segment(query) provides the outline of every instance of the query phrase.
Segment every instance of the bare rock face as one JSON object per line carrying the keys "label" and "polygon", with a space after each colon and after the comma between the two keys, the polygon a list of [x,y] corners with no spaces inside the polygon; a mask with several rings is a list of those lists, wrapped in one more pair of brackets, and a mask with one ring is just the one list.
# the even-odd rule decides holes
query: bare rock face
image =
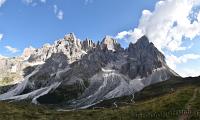
{"label": "bare rock face", "polygon": [[127,62],[122,68],[121,70],[125,75],[125,73],[129,75],[130,78],[134,78],[138,76],[142,77],[146,77],[152,73],[154,69],[160,68],[164,66],[166,66],[165,57],[162,53],[158,51],[158,50],[153,44],[152,42],[151,44],[146,36],[144,36],[138,40],[135,44],[131,43],[130,44],[126,52],[127,52],[128,55]]}
{"label": "bare rock face", "polygon": [[[121,48],[119,43],[114,39],[108,36],[105,37],[102,42],[95,43],[91,40],[85,39],[87,40],[81,42],[73,33],[71,33],[58,40],[53,45],[45,44],[42,48],[36,49],[26,49],[22,57],[16,58],[11,60],[7,59],[0,60],[0,72],[5,71],[11,71],[9,73],[20,71],[24,74],[23,81],[0,96],[0,100],[22,100],[26,99],[30,100],[34,103],[47,104],[61,104],[73,108],[79,107],[80,108],[86,108],[106,99],[109,99],[126,95],[134,95],[134,93],[151,84],[167,80],[173,76],[177,76],[177,74],[168,67],[165,61],[165,57],[153,44],[149,42],[148,38],[144,36],[135,43],[130,43],[129,47],[126,49]],[[21,59],[27,57],[29,56],[28,61]]]}
{"label": "bare rock face", "polygon": [[36,49],[30,46],[29,48],[25,48],[23,52],[22,56],[24,59],[28,59],[33,53],[35,50]]}
{"label": "bare rock face", "polygon": [[64,37],[64,39],[61,39],[57,41],[52,45],[48,44],[44,45],[42,48],[38,49],[36,49],[32,55],[30,57],[28,61],[31,62],[43,62],[49,58],[50,58],[53,53],[64,53],[67,57],[69,63],[71,63],[81,58],[81,57],[85,52],[82,51],[82,48],[80,40],[76,38],[74,34],[72,32]]}
{"label": "bare rock face", "polygon": [[20,58],[1,58],[0,61],[0,84],[1,86],[6,85],[16,84],[17,83],[21,81],[23,77],[23,69],[25,68],[26,64],[23,64],[22,59]]}
{"label": "bare rock face", "polygon": [[86,39],[86,40],[82,42],[82,49],[87,52],[88,51],[89,51],[97,46],[95,44],[92,40]]}
{"label": "bare rock face", "polygon": [[101,43],[101,45],[102,49],[106,49],[114,52],[115,51],[116,51],[120,48],[120,44],[118,43],[117,42],[117,41],[109,36],[106,36]]}

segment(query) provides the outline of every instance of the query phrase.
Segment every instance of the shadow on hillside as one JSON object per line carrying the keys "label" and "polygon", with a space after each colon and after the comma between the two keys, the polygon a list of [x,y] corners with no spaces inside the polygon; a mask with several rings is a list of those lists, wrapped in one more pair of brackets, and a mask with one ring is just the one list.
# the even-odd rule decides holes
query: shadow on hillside
{"label": "shadow on hillside", "polygon": [[[36,68],[40,66],[40,68],[36,74],[32,76],[30,76],[29,80],[33,79],[37,79],[40,80],[46,78],[44,79],[48,79],[50,75],[48,73],[49,71],[53,71],[51,69],[52,66],[59,66],[59,65],[63,59],[65,62],[61,67],[63,67],[63,68],[68,65],[66,61],[65,60],[69,59],[67,57],[67,56],[62,53],[53,53],[51,57],[45,61],[45,63],[43,64],[31,66],[29,66],[23,69],[23,76],[24,78],[31,74]],[[0,86],[0,94],[2,94],[8,92],[8,91],[16,88],[18,84],[19,84],[24,81],[21,81],[21,82],[17,84],[11,85]],[[20,94],[23,94],[29,92],[30,92],[29,87],[28,85],[23,92]],[[58,69],[53,70],[55,71]],[[40,86],[39,84],[38,86]]]}
{"label": "shadow on hillside", "polygon": [[195,86],[200,87],[200,77],[188,77],[184,78],[178,77],[174,77],[166,81],[159,83],[153,84],[144,88],[144,89],[140,91],[135,94],[135,100],[138,101],[147,99],[157,97],[167,93],[171,93],[175,91],[180,88],[182,88],[186,86]]}
{"label": "shadow on hillside", "polygon": [[[135,93],[134,98],[135,103],[151,99],[162,96],[167,94],[171,94],[177,90],[181,88],[183,88],[189,86],[193,86],[200,87],[200,76],[198,77],[190,77],[184,78],[178,77],[174,77],[169,80],[163,82],[157,83],[151,85],[146,87],[140,91]],[[109,108],[113,107],[113,103],[127,103],[127,106],[131,101],[129,100],[133,97],[131,96],[122,96],[124,97],[115,98],[107,100],[103,100],[105,101],[99,103],[92,107],[91,108],[95,107],[97,108],[106,107],[104,108]],[[126,104],[122,105],[125,106],[126,106]]]}
{"label": "shadow on hillside", "polygon": [[[70,64],[68,62],[69,59],[65,54],[61,53],[54,53],[50,58],[46,60],[44,64],[40,65],[41,67],[37,73],[37,74],[31,76],[29,81],[32,82],[34,81],[34,86],[30,86],[30,87],[28,85],[22,94],[24,94],[32,91],[34,87],[37,86],[34,89],[38,89],[42,87],[50,86],[53,83],[59,81],[63,82],[56,90],[38,98],[38,101],[42,104],[56,104],[60,103],[74,99],[77,99],[84,91],[89,85],[88,80],[90,78],[95,74],[102,70],[101,69],[101,68],[106,66],[108,62],[114,61],[118,58],[116,56],[117,54],[111,51],[105,50],[100,50],[98,48],[92,49],[85,54],[81,56],[81,59],[74,62]],[[24,74],[25,76],[29,74],[35,70],[37,66],[31,66],[33,67],[28,67],[24,69]],[[69,66],[71,69],[68,71],[60,74],[58,80],[58,74],[56,74],[58,71],[63,70]],[[74,84],[69,83],[68,85],[68,81],[72,81],[73,80]],[[83,80],[83,83],[80,83],[79,80]],[[83,88],[83,85],[80,84],[85,84]],[[33,87],[31,89],[28,88]],[[91,59],[88,58],[90,57]]]}
{"label": "shadow on hillside", "polygon": [[6,92],[17,85],[18,84],[14,84],[12,85],[0,86],[0,95]]}

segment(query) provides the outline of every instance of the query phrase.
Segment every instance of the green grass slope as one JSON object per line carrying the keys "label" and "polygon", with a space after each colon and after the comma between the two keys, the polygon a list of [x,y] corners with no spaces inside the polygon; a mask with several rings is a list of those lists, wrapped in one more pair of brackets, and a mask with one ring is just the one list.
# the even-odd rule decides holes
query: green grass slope
{"label": "green grass slope", "polygon": [[[56,108],[52,108],[45,106],[38,106],[30,104],[22,103],[12,103],[0,102],[0,120],[180,120],[184,119],[193,120],[199,120],[200,118],[200,102],[200,77],[194,78],[174,78],[170,80],[160,83],[155,84],[145,88],[141,92],[136,93],[135,98],[135,102],[130,102],[130,96],[123,97],[104,101],[95,107],[105,107],[101,109],[94,109],[80,110],[60,112],[55,109]],[[113,107],[114,102],[120,107]]]}

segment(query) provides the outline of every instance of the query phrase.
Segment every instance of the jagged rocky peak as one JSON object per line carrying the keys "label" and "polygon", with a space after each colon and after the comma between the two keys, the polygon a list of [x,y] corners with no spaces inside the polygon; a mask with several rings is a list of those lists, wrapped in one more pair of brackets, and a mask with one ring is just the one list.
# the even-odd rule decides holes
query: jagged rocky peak
{"label": "jagged rocky peak", "polygon": [[74,42],[76,39],[76,37],[74,33],[70,33],[64,36],[64,40],[71,41],[69,42]]}
{"label": "jagged rocky peak", "polygon": [[151,45],[155,46],[153,45],[154,44],[150,42],[148,38],[144,35],[145,36],[143,36],[139,39],[135,42],[137,43],[130,43],[128,49],[129,50],[132,48],[139,49],[139,50],[143,49],[147,49],[145,48]]}
{"label": "jagged rocky peak", "polygon": [[[91,40],[87,39],[84,41],[80,42],[73,33],[71,33],[58,40],[53,45],[46,44],[41,48],[33,50],[33,54],[29,49],[25,50],[28,51],[25,56],[31,55],[27,63],[36,62],[43,63],[36,66],[31,65],[23,67],[24,66],[24,62],[15,63],[16,59],[7,61],[0,61],[0,76],[4,75],[6,78],[11,73],[18,73],[26,68],[25,71],[26,74],[22,82],[17,85],[0,96],[0,100],[32,100],[33,103],[56,104],[68,103],[69,107],[82,108],[95,104],[103,100],[134,94],[137,91],[148,85],[158,82],[166,80],[175,75],[175,74],[166,64],[164,55],[150,42],[146,36],[144,36],[135,43],[131,43],[126,50],[122,49],[115,39],[107,35],[103,40],[103,41],[96,44]],[[4,71],[12,71],[10,72],[4,74]]]}
{"label": "jagged rocky peak", "polygon": [[143,36],[139,39],[137,40],[136,44],[137,44],[141,45],[146,46],[150,44],[149,39],[148,40],[147,36],[143,35],[145,36]]}
{"label": "jagged rocky peak", "polygon": [[86,37],[86,41],[85,39],[82,43],[82,49],[87,52],[88,51],[92,49],[93,47],[94,49],[96,45],[95,44],[93,41],[87,38]]}
{"label": "jagged rocky peak", "polygon": [[43,62],[49,58],[50,58],[53,53],[64,53],[67,57],[69,61],[69,63],[76,61],[78,59],[80,59],[82,54],[86,52],[81,51],[83,50],[82,49],[81,41],[75,37],[74,33],[70,33],[70,34],[65,35],[63,39],[58,39],[60,40],[55,41],[55,43],[51,45],[49,44],[45,44],[42,48],[38,49],[35,50],[31,55],[29,59],[29,62],[38,62],[43,61]]}
{"label": "jagged rocky peak", "polygon": [[79,39],[77,38],[76,37],[74,33],[70,33],[66,35],[65,34],[64,38],[57,41],[57,46],[66,46],[64,47],[70,46],[77,47],[81,47],[81,43]]}
{"label": "jagged rocky peak", "polygon": [[34,49],[31,45],[30,47],[24,49],[23,54],[22,52],[22,56],[24,59],[28,59],[29,58],[32,53],[33,55],[34,50],[35,52],[35,47]]}
{"label": "jagged rocky peak", "polygon": [[144,77],[148,76],[150,74],[156,69],[161,68],[166,66],[165,57],[154,45],[153,43],[149,42],[148,38],[146,36],[142,36],[136,43],[130,43],[128,49],[127,47],[128,57],[128,64],[127,64],[123,67],[122,71],[127,73],[128,74],[130,78],[134,78],[139,75],[139,76]]}
{"label": "jagged rocky peak", "polygon": [[102,40],[101,45],[102,49],[106,49],[112,51],[116,51],[120,48],[121,48],[119,43],[117,43],[117,41],[113,38],[110,36],[104,36],[106,37]]}
{"label": "jagged rocky peak", "polygon": [[154,57],[156,56],[160,56],[164,62],[165,60],[165,56],[155,47],[153,43],[149,41],[149,39],[145,36],[143,36],[139,39],[138,39],[136,43],[130,43],[128,49],[127,49],[129,53],[129,55],[134,55],[136,54],[141,55],[139,54],[143,55],[144,54],[148,56],[150,55]]}
{"label": "jagged rocky peak", "polygon": [[137,42],[136,45],[139,46],[140,46],[140,48],[146,49],[147,53],[151,54],[152,56],[153,57],[159,61],[161,61],[161,62],[166,64],[165,58],[164,54],[157,49],[152,42],[150,42],[148,38],[145,36],[141,37]]}

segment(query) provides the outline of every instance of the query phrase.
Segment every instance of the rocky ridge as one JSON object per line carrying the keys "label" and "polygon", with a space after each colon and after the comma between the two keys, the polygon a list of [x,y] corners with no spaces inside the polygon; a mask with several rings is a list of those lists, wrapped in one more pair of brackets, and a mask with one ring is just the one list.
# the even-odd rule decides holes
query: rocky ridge
{"label": "rocky ridge", "polygon": [[148,38],[144,36],[135,43],[131,43],[127,49],[122,48],[118,42],[107,35],[101,42],[95,43],[91,40],[87,39],[83,41],[79,39],[72,33],[71,33],[56,41],[53,45],[47,44],[43,45],[43,47],[38,49],[30,48],[26,49],[21,57],[10,59],[5,58],[0,60],[1,67],[0,68],[1,71],[6,71],[6,74],[16,73],[16,74],[20,73],[20,81],[22,81],[6,92],[0,95],[0,100],[22,100],[27,99],[36,104],[61,104],[71,108],[86,108],[104,100],[127,95],[134,95],[135,91],[139,91],[144,87],[154,83],[166,80],[173,76],[177,76],[177,74],[168,67],[165,61],[165,57],[153,44],[149,42]]}

